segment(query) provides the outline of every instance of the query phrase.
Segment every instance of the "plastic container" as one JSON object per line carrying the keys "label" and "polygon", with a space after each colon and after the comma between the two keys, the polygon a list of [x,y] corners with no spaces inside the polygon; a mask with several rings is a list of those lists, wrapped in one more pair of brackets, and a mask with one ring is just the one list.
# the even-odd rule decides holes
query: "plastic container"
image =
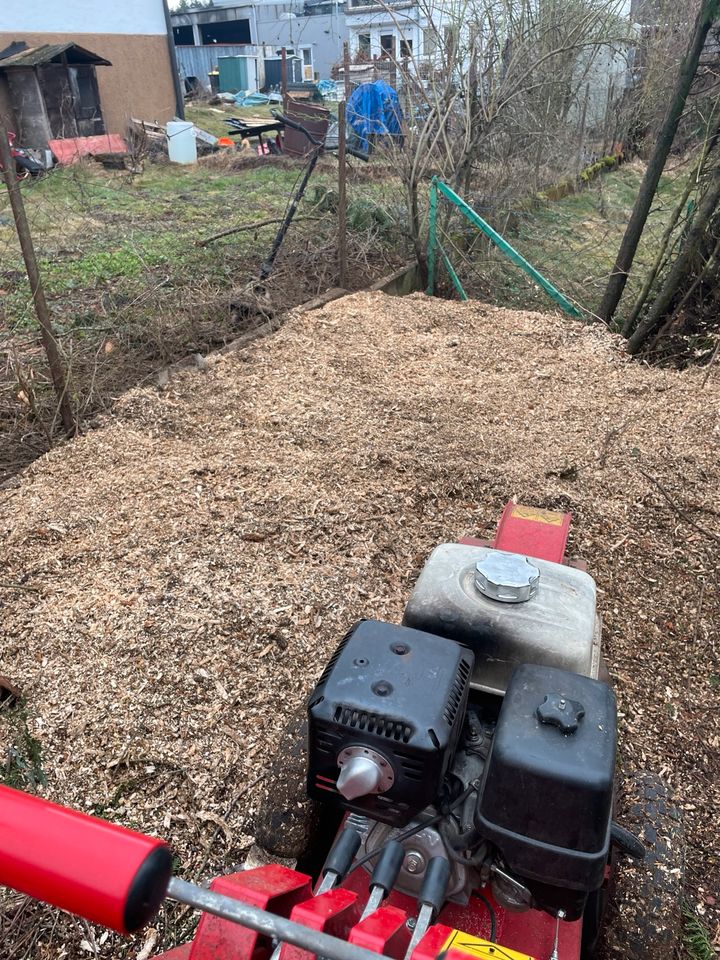
{"label": "plastic container", "polygon": [[197,149],[192,123],[185,121],[171,121],[167,123],[166,130],[169,158],[171,162],[183,164],[192,164],[197,162]]}

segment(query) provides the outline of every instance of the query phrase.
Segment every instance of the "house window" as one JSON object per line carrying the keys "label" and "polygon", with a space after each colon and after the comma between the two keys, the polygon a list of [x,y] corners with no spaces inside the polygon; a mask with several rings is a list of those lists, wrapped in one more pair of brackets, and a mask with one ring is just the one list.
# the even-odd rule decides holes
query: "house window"
{"label": "house window", "polygon": [[408,59],[412,58],[413,50],[413,43],[412,39],[400,38],[400,55],[401,59]]}
{"label": "house window", "polygon": [[359,57],[369,59],[371,56],[371,34],[358,34],[358,53]]}
{"label": "house window", "polygon": [[395,38],[393,34],[380,34],[381,58],[386,58],[395,59]]}
{"label": "house window", "polygon": [[200,29],[202,43],[206,45],[218,43],[223,44],[251,44],[250,27],[250,21],[246,19],[240,19],[201,24]]}
{"label": "house window", "polygon": [[173,37],[176,45],[194,45],[194,35],[192,25],[174,26],[173,29]]}
{"label": "house window", "polygon": [[444,39],[445,49],[448,51],[454,51],[458,45],[459,37],[459,31],[457,26],[450,26],[446,25],[444,28]]}
{"label": "house window", "polygon": [[435,27],[429,27],[424,29],[423,34],[423,44],[424,54],[427,58],[435,55],[437,51],[437,33]]}
{"label": "house window", "polygon": [[302,55],[302,65],[303,81],[312,81],[314,76],[313,71],[313,55],[311,47],[302,47],[300,51]]}

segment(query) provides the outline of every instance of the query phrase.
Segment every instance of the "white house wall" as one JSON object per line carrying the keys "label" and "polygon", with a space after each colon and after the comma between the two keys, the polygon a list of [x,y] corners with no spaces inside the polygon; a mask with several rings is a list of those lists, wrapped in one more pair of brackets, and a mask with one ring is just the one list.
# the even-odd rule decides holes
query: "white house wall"
{"label": "white house wall", "polygon": [[0,32],[24,33],[166,35],[166,26],[162,0],[86,0],[0,0]]}
{"label": "white house wall", "polygon": [[342,46],[347,34],[343,15],[329,14],[314,15],[309,17],[296,16],[292,19],[280,19],[272,15],[274,8],[258,5],[256,9],[258,34],[260,43],[270,47],[275,51],[284,46],[299,53],[302,47],[311,47],[313,52],[313,69],[320,79],[326,79],[330,77],[331,68],[342,60]]}
{"label": "white house wall", "polygon": [[434,45],[437,49],[436,34],[442,34],[445,23],[458,22],[455,7],[455,0],[423,0],[419,3],[404,3],[390,9],[381,5],[365,10],[361,7],[348,6],[346,16],[350,39],[351,56],[356,57],[360,49],[359,38],[363,35],[370,35],[370,57],[382,57],[381,35],[393,34],[395,40],[396,57],[400,55],[400,39],[411,41],[413,58],[426,58],[436,51],[426,48],[425,32],[432,27]]}

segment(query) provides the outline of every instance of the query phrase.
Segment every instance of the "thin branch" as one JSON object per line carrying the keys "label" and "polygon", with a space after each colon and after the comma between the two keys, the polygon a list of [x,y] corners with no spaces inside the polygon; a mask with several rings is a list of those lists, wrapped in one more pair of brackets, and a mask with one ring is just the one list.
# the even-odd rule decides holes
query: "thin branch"
{"label": "thin branch", "polygon": [[678,506],[669,493],[659,480],[648,473],[638,466],[637,469],[639,473],[655,486],[662,495],[679,518],[705,536],[720,544],[720,536],[702,526],[694,521],[687,513],[684,509]]}
{"label": "thin branch", "polygon": [[[283,222],[283,217],[270,218],[249,224],[244,224],[223,230],[204,239],[196,242],[196,246],[203,247],[214,241],[224,237],[244,231],[248,231]],[[311,220],[316,221],[324,219],[320,217],[304,216],[294,218],[294,223]]]}

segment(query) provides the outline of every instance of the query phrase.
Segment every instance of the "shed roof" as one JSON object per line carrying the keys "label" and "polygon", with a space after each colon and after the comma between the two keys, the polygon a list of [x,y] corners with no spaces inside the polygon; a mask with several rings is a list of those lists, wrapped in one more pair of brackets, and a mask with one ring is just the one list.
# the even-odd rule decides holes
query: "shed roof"
{"label": "shed roof", "polygon": [[71,65],[89,64],[98,65],[111,65],[111,62],[72,42],[45,44],[27,47],[19,52],[12,53],[7,57],[0,59],[0,70],[19,67],[28,67],[61,62],[62,55],[66,54],[67,62]]}

